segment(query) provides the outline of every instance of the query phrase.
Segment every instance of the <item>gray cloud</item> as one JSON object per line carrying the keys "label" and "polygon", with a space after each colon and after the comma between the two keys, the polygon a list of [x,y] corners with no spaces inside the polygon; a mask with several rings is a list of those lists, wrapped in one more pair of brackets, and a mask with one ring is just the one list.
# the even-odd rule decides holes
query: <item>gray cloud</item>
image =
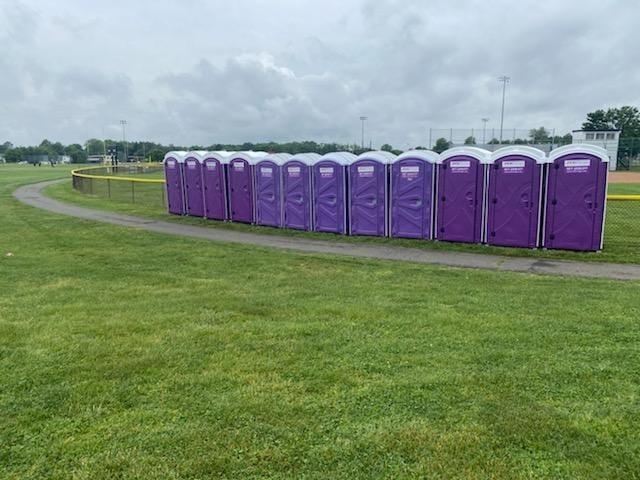
{"label": "gray cloud", "polygon": [[0,136],[19,144],[39,142],[44,137],[65,142],[82,141],[88,137],[119,136],[119,118],[129,121],[129,136],[186,145],[267,140],[313,139],[319,141],[360,142],[360,115],[368,115],[367,131],[374,144],[391,143],[401,148],[426,143],[428,128],[479,127],[481,117],[491,117],[490,128],[499,124],[501,87],[496,77],[507,73],[512,79],[507,92],[505,125],[525,129],[543,125],[563,133],[579,126],[588,111],[603,107],[640,103],[640,69],[633,60],[640,37],[634,24],[640,9],[631,2],[601,1],[542,2],[458,2],[406,0],[326,1],[321,5],[313,0],[260,2],[149,2],[98,4],[88,11],[84,1],[65,0],[47,8],[35,0],[6,2],[0,9],[0,36],[4,49],[0,62],[0,98],[6,113],[0,120]]}

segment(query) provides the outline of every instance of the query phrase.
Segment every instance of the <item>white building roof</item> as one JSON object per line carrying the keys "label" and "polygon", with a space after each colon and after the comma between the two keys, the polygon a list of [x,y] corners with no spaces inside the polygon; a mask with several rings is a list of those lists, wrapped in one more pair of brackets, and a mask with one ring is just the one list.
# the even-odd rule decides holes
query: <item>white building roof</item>
{"label": "white building roof", "polygon": [[491,152],[477,147],[460,146],[462,147],[454,147],[449,149],[445,151],[440,154],[438,159],[438,163],[443,163],[446,159],[458,156],[468,156],[476,159],[485,164],[490,163]]}
{"label": "white building roof", "polygon": [[508,146],[497,149],[491,155],[490,162],[493,163],[506,156],[519,155],[529,157],[535,159],[536,163],[540,164],[547,163],[548,159],[543,151],[536,148],[525,146],[517,145],[515,146]]}
{"label": "white building roof", "polygon": [[365,152],[361,154],[357,157],[356,161],[363,160],[373,160],[385,164],[393,163],[397,156],[391,152],[385,151],[379,150],[381,151],[373,151]]}
{"label": "white building roof", "polygon": [[349,152],[332,152],[324,155],[318,160],[318,162],[327,160],[332,161],[341,165],[348,165],[352,163],[357,159],[356,155]]}
{"label": "white building roof", "polygon": [[425,161],[431,163],[438,163],[439,156],[437,153],[430,150],[411,150],[402,153],[394,159],[394,163],[402,160],[409,159],[417,159]]}
{"label": "white building roof", "polygon": [[578,153],[584,153],[594,155],[600,157],[605,162],[609,162],[609,153],[604,149],[595,145],[585,144],[571,144],[557,148],[550,152],[548,159],[550,163],[554,161],[558,158],[566,155]]}

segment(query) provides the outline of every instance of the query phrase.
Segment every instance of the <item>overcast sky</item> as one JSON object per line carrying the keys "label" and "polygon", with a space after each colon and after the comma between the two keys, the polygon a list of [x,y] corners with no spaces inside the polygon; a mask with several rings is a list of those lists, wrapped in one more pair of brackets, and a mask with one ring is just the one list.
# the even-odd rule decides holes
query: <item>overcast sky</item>
{"label": "overcast sky", "polygon": [[42,140],[83,143],[87,138],[122,138],[120,119],[127,119],[127,138],[183,145],[267,141],[307,140],[360,143],[360,115],[367,115],[365,139],[376,147],[386,142],[402,149],[428,143],[429,128],[482,128],[482,117],[489,117],[488,128],[499,128],[502,87],[499,75],[512,77],[506,92],[505,129],[545,126],[561,134],[580,127],[587,112],[612,106],[640,105],[640,27],[640,4],[634,1],[553,1],[325,0],[109,0],[0,0],[0,143],[8,140],[19,146],[38,143]]}

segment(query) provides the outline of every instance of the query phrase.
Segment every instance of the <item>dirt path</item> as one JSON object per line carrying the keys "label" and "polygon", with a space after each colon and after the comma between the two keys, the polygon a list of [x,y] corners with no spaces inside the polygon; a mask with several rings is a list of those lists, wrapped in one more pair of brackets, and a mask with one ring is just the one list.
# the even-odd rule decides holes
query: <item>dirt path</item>
{"label": "dirt path", "polygon": [[615,279],[620,280],[640,280],[640,265],[613,264],[607,263],[563,261],[520,257],[509,257],[496,255],[413,249],[404,247],[369,245],[275,236],[185,225],[90,209],[61,202],[42,195],[42,189],[61,180],[55,180],[20,187],[13,193],[14,197],[25,204],[52,212],[85,219],[161,233],[216,241],[260,246],[295,251],[389,260],[396,260],[453,267],[475,268],[527,273]]}
{"label": "dirt path", "polygon": [[614,172],[609,172],[609,183],[640,183],[640,172],[630,172],[616,171]]}

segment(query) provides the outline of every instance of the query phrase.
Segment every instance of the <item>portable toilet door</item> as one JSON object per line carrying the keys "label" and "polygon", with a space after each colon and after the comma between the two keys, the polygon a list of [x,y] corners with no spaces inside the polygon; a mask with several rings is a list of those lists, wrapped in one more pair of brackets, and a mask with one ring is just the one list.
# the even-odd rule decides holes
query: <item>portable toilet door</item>
{"label": "portable toilet door", "polygon": [[237,222],[250,223],[254,223],[254,198],[253,175],[253,165],[255,161],[267,155],[265,152],[239,152],[231,154],[228,168],[228,191],[229,199],[230,219]]}
{"label": "portable toilet door", "polygon": [[539,246],[539,231],[541,226],[543,169],[547,159],[545,153],[537,149],[524,146],[510,146],[496,150],[491,156],[491,162],[488,171],[486,242],[492,245],[532,248]]}
{"label": "portable toilet door", "polygon": [[483,239],[484,197],[484,191],[486,176],[486,165],[490,160],[490,152],[479,148],[471,147],[455,147],[442,153],[439,157],[437,218],[436,227],[436,238],[445,241],[472,243],[481,243]]}
{"label": "portable toilet door", "polygon": [[429,240],[433,238],[434,195],[436,190],[436,166],[439,157],[437,153],[427,150],[415,150],[403,153],[395,159],[391,165],[390,172],[391,178],[390,185],[390,233],[392,237],[412,238]]}
{"label": "portable toilet door", "polygon": [[183,175],[182,163],[186,152],[180,151],[173,151],[167,153],[164,158],[165,183],[167,203],[167,209],[169,213],[179,215],[185,215],[185,207]]}
{"label": "portable toilet door", "polygon": [[255,224],[276,227],[281,227],[283,222],[282,215],[282,166],[292,155],[285,153],[270,154],[256,162],[254,174],[255,182]]}
{"label": "portable toilet door", "polygon": [[388,199],[388,165],[397,157],[390,152],[382,151],[372,151],[361,154],[348,168],[349,172],[349,234],[354,235],[387,236],[388,231],[387,211]]}
{"label": "portable toilet door", "polygon": [[207,219],[220,220],[228,220],[226,177],[226,167],[230,153],[223,151],[217,151],[215,152],[206,152],[203,156],[202,169],[204,198],[205,216]]}
{"label": "portable toilet door", "polygon": [[321,157],[318,153],[301,153],[293,156],[286,161],[282,167],[283,193],[283,227],[308,231],[312,230],[313,226],[312,167]]}
{"label": "portable toilet door", "polygon": [[322,156],[313,167],[313,189],[314,217],[314,231],[346,234],[348,230],[347,191],[347,177],[346,166],[356,160],[356,156],[348,152],[334,152]]}
{"label": "portable toilet door", "polygon": [[186,206],[186,213],[191,216],[205,217],[202,173],[202,165],[203,155],[207,152],[201,151],[193,151],[187,153],[184,158],[184,179]]}
{"label": "portable toilet door", "polygon": [[544,244],[545,248],[585,251],[595,251],[602,248],[603,241],[609,156],[605,150],[596,146],[581,144],[572,144],[553,150],[549,156],[547,180],[546,208],[544,234]]}

